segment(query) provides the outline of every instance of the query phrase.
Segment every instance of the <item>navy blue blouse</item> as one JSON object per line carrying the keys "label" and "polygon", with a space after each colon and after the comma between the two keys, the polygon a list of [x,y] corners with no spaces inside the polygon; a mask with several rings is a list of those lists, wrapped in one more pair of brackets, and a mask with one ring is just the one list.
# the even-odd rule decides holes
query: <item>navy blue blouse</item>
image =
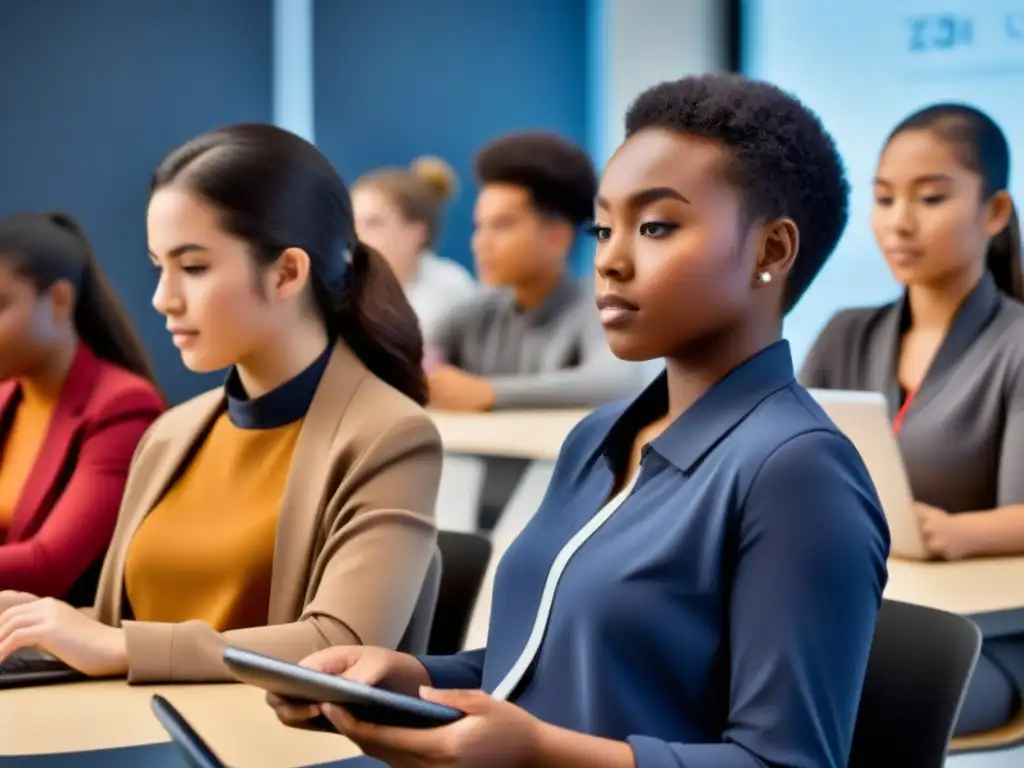
{"label": "navy blue blouse", "polygon": [[[888,530],[870,479],[856,451],[795,379],[788,344],[781,342],[755,356],[718,383],[643,451],[640,473],[628,498],[575,552],[557,583],[543,640],[509,699],[544,721],[587,734],[629,741],[639,768],[743,768],[767,765],[819,768],[846,766],[865,668],[887,573]],[[493,693],[524,651],[552,567],[560,551],[605,505],[638,431],[667,410],[667,385],[663,376],[632,403],[612,404],[591,414],[567,437],[542,506],[503,558],[496,575],[487,648],[445,657],[422,657],[434,685],[441,688],[480,688]]]}

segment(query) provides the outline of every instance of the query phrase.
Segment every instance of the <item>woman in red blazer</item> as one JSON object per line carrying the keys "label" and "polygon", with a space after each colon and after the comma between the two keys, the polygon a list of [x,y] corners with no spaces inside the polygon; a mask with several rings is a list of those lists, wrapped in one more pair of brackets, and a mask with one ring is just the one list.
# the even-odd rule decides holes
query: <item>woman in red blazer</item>
{"label": "woman in red blazer", "polygon": [[128,469],[139,439],[165,406],[140,343],[120,303],[101,274],[83,232],[67,214],[30,214],[0,219],[0,589],[62,598],[75,605],[92,605],[98,572],[114,529]]}

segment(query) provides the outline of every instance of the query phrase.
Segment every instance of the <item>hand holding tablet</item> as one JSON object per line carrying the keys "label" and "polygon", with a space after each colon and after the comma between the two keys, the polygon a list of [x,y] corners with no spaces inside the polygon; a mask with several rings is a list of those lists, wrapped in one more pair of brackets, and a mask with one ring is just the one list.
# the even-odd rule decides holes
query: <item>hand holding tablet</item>
{"label": "hand holding tablet", "polygon": [[288,724],[300,727],[304,725],[293,713],[303,707],[288,706],[288,702],[329,703],[341,705],[356,718],[370,723],[410,728],[430,728],[448,724],[462,718],[463,712],[421,699],[414,695],[420,685],[430,684],[425,669],[413,658],[399,653],[370,648],[332,649],[324,654],[340,654],[342,671],[351,671],[354,677],[362,676],[366,682],[285,662],[230,646],[223,653],[224,662],[237,680],[262,688],[284,700],[275,706],[281,719]]}

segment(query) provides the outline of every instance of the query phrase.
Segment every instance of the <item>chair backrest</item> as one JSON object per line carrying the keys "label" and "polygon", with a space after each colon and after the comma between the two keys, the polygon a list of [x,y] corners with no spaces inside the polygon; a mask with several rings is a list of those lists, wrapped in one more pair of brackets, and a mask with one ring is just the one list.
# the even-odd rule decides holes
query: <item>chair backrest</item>
{"label": "chair backrest", "polygon": [[414,655],[420,655],[427,652],[437,605],[442,574],[442,557],[440,549],[436,549],[430,564],[409,624],[397,648],[398,651]]}
{"label": "chair backrest", "polygon": [[878,619],[859,708],[848,768],[863,768],[890,765],[906,768],[942,768],[967,687],[979,654],[982,640],[979,628],[967,618],[952,613],[884,599]]}
{"label": "chair backrest", "polygon": [[461,650],[468,628],[471,613],[482,584],[493,547],[489,539],[479,534],[440,530],[438,539],[443,565],[439,595],[429,645],[429,653],[443,655],[456,653]]}

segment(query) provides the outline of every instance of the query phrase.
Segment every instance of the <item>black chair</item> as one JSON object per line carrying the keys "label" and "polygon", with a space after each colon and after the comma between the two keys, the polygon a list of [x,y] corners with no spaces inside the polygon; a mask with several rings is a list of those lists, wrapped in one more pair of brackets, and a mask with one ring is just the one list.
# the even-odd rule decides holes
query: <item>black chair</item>
{"label": "black chair", "polygon": [[442,563],[441,579],[433,625],[428,646],[428,653],[442,655],[453,654],[461,650],[468,628],[471,613],[482,584],[492,550],[491,541],[480,534],[449,531],[439,531],[438,541]]}
{"label": "black chair", "polygon": [[874,768],[891,765],[903,768],[942,768],[967,687],[979,655],[982,639],[980,631],[972,621],[956,614],[885,599],[878,619],[856,723],[849,768]]}
{"label": "black chair", "polygon": [[398,651],[419,656],[427,651],[438,602],[443,568],[442,555],[438,547],[435,552],[428,569],[411,618],[406,630],[397,647]]}

